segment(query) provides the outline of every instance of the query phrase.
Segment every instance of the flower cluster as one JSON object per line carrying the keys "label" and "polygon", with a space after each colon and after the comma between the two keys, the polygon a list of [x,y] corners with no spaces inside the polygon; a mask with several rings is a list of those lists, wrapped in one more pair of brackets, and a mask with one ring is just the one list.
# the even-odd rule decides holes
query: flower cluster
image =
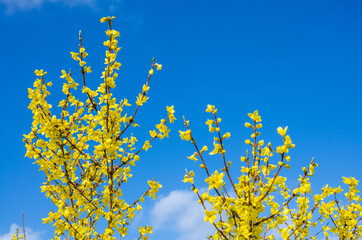
{"label": "flower cluster", "polygon": [[[182,139],[190,142],[194,145],[196,152],[188,158],[195,161],[202,160],[200,166],[206,174],[205,182],[208,187],[206,192],[200,194],[194,180],[195,172],[186,170],[183,182],[191,184],[191,189],[196,193],[205,212],[205,220],[214,226],[216,232],[208,239],[274,239],[278,236],[284,239],[315,239],[318,234],[323,232],[328,240],[331,234],[337,235],[341,239],[360,239],[362,232],[362,208],[359,202],[362,201],[357,191],[358,181],[353,178],[344,178],[343,182],[349,186],[349,190],[345,195],[347,201],[344,206],[337,198],[337,194],[344,190],[340,188],[323,187],[321,194],[312,195],[311,185],[309,177],[313,176],[314,168],[318,166],[313,159],[307,168],[303,167],[297,186],[293,189],[289,189],[286,184],[286,177],[281,176],[282,170],[291,168],[287,162],[292,160],[288,154],[295,146],[287,132],[287,127],[283,128],[279,127],[277,131],[283,140],[283,145],[273,149],[271,143],[265,144],[264,140],[260,139],[262,125],[260,116],[257,110],[248,114],[252,122],[245,122],[245,127],[252,129],[252,135],[244,141],[251,149],[251,156],[247,150],[246,155],[241,157],[241,175],[235,179],[230,172],[231,161],[227,161],[226,151],[224,147],[224,141],[230,137],[230,133],[222,134],[220,128],[221,119],[216,116],[217,110],[215,106],[208,104],[206,112],[211,113],[213,117],[205,122],[210,132],[216,135],[213,139],[214,149],[208,154],[220,156],[223,166],[220,172],[216,169],[212,175],[207,165],[205,152],[208,148],[204,145],[200,151],[189,125],[189,121],[183,120],[187,131],[179,131]],[[276,152],[279,156],[279,162],[272,161],[272,157]],[[333,194],[335,199],[329,199]]]}
{"label": "flower cluster", "polygon": [[[61,78],[65,79],[63,86],[64,99],[58,103],[61,110],[60,117],[52,113],[52,105],[48,103],[47,97],[50,93],[47,88],[53,84],[45,81],[46,72],[39,70],[34,71],[37,77],[32,88],[28,89],[30,101],[29,108],[33,114],[33,121],[30,133],[24,136],[25,145],[27,149],[26,156],[34,159],[45,175],[45,181],[41,187],[42,192],[54,202],[55,208],[49,212],[48,217],[43,219],[44,223],[51,223],[55,228],[54,239],[96,239],[113,240],[127,235],[128,227],[137,212],[142,210],[141,204],[146,196],[154,198],[161,187],[159,183],[154,180],[148,181],[148,187],[134,202],[126,203],[121,187],[132,177],[131,169],[140,158],[140,153],[149,149],[153,140],[168,137],[169,131],[167,122],[173,123],[175,119],[173,106],[167,107],[167,117],[156,125],[156,130],[150,131],[151,138],[138,145],[137,138],[130,132],[133,127],[139,126],[136,122],[136,115],[140,107],[146,103],[150,80],[155,66],[159,71],[163,67],[153,59],[150,73],[136,101],[136,105],[132,115],[127,114],[131,105],[126,98],[118,102],[112,92],[116,85],[118,75],[117,71],[121,65],[117,60],[117,55],[121,48],[118,45],[119,32],[111,28],[114,17],[107,17],[100,20],[108,23],[109,28],[106,32],[108,39],[103,43],[107,48],[105,55],[105,67],[101,77],[104,81],[99,85],[98,89],[93,90],[86,86],[86,78],[91,69],[85,61],[87,54],[83,46],[81,32],[79,36],[79,52],[71,52],[71,57],[79,63],[83,85],[82,90],[84,100],[76,98],[75,92],[79,85],[74,79],[71,71],[62,70]],[[152,226],[139,227],[140,239],[147,239],[152,232]]]}

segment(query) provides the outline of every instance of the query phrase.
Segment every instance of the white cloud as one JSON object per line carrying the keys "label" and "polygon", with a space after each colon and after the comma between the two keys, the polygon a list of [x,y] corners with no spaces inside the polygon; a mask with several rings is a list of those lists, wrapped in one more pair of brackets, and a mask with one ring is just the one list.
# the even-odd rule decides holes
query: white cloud
{"label": "white cloud", "polygon": [[[35,231],[30,228],[29,228],[25,226],[26,239],[29,240],[41,240],[41,235],[44,233],[40,231]],[[22,227],[20,227],[16,224],[12,224],[10,227],[9,233],[1,234],[0,235],[0,240],[10,240],[18,227],[22,232]]]}
{"label": "white cloud", "polygon": [[151,212],[152,224],[156,230],[168,229],[169,230],[176,231],[179,235],[178,240],[194,240],[205,239],[208,234],[213,234],[214,230],[212,225],[204,222],[204,211],[201,205],[197,203],[198,199],[194,192],[185,190],[177,190],[172,192],[167,196],[159,200],[155,205]]}
{"label": "white cloud", "polygon": [[79,6],[87,6],[94,7],[95,5],[96,0],[0,0],[0,3],[6,5],[7,9],[7,13],[10,14],[14,12],[19,10],[22,11],[27,11],[36,8],[41,8],[43,4],[48,2],[53,3],[58,2],[56,3],[61,3],[65,5],[70,7]]}

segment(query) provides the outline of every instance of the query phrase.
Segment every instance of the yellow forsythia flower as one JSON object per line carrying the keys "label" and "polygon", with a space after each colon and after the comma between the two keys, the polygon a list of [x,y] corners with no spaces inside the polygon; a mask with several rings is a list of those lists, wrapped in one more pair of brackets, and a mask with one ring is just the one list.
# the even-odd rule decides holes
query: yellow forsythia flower
{"label": "yellow forsythia flower", "polygon": [[217,170],[211,175],[211,176],[205,179],[205,182],[209,184],[209,188],[207,189],[213,189],[213,188],[217,189],[224,185],[223,176],[226,174],[223,172],[219,174]]}

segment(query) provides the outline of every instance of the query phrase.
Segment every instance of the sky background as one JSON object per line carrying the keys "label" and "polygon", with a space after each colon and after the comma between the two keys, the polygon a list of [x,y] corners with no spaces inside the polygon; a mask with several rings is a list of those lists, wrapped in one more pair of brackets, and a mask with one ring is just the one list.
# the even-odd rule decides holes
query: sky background
{"label": "sky background", "polygon": [[[141,156],[141,160],[133,171],[134,177],[126,190],[131,200],[146,188],[146,181],[155,177],[163,186],[156,200],[146,199],[142,214],[136,218],[136,223],[155,225],[153,239],[164,240],[189,240],[206,239],[204,235],[212,230],[203,221],[203,212],[195,197],[189,190],[189,185],[182,183],[185,169],[195,169],[200,188],[205,177],[194,163],[186,158],[194,152],[190,143],[180,140],[178,130],[183,129],[182,116],[187,118],[199,145],[207,145],[212,150],[212,136],[204,122],[211,116],[204,112],[207,104],[215,104],[219,110],[218,114],[222,119],[221,132],[231,131],[231,138],[226,143],[228,158],[235,162],[233,173],[236,178],[239,173],[239,159],[246,149],[244,141],[251,133],[243,126],[248,113],[258,109],[263,121],[262,139],[276,146],[283,143],[276,131],[278,126],[286,127],[296,147],[292,152],[291,171],[282,171],[291,187],[295,184],[303,166],[307,166],[312,158],[319,164],[312,182],[313,193],[319,193],[321,187],[327,184],[334,186],[342,185],[342,176],[353,176],[361,180],[362,158],[362,96],[361,92],[362,66],[362,5],[360,1],[280,1],[188,1],[62,0],[0,0],[0,67],[2,90],[0,97],[2,103],[0,141],[2,148],[0,172],[0,240],[9,239],[9,235],[21,222],[21,212],[24,211],[28,240],[50,239],[53,227],[42,224],[42,220],[54,205],[39,190],[44,177],[32,160],[26,158],[22,136],[30,131],[32,116],[28,106],[27,90],[35,80],[34,69],[43,69],[48,72],[46,79],[55,85],[51,88],[53,107],[61,97],[61,70],[72,68],[75,73],[78,65],[70,57],[69,52],[78,50],[78,31],[82,30],[83,44],[88,54],[87,63],[93,68],[89,84],[95,87],[100,81],[105,49],[103,43],[107,26],[98,20],[105,16],[116,16],[113,27],[121,33],[119,60],[122,64],[115,93],[120,98],[125,97],[134,102],[146,78],[153,57],[163,66],[163,70],[155,73],[151,81],[150,98],[137,117],[143,133],[138,136],[142,140],[166,113],[166,105],[175,105],[177,122],[171,127],[170,138],[153,144],[153,148]],[[210,158],[210,166],[217,167],[220,159]]]}

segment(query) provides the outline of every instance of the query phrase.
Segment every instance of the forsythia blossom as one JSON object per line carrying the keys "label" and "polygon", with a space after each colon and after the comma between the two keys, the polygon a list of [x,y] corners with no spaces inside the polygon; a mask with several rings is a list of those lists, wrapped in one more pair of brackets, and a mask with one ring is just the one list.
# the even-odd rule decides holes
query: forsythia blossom
{"label": "forsythia blossom", "polygon": [[[118,102],[112,93],[117,83],[118,73],[121,63],[117,61],[117,56],[121,48],[118,45],[119,32],[112,28],[112,21],[115,17],[103,17],[100,22],[107,22],[109,27],[106,33],[107,39],[103,44],[106,48],[104,62],[105,66],[101,77],[102,81],[96,89],[92,89],[85,84],[91,69],[85,60],[88,55],[79,32],[79,50],[70,53],[72,59],[78,62],[80,67],[83,98],[78,98],[77,88],[79,84],[73,78],[72,71],[62,70],[60,78],[64,80],[62,90],[65,96],[59,103],[59,110],[53,111],[52,106],[48,101],[50,93],[47,89],[53,85],[45,80],[46,72],[42,70],[35,70],[36,79],[32,87],[27,90],[31,101],[28,108],[32,111],[33,121],[31,131],[24,138],[26,149],[26,156],[34,159],[46,178],[40,190],[56,205],[42,221],[51,224],[55,227],[54,240],[67,239],[92,239],[113,240],[122,238],[128,234],[129,225],[136,215],[136,211],[141,211],[145,195],[156,199],[156,194],[162,186],[154,180],[147,182],[149,187],[141,193],[130,203],[126,202],[122,188],[133,176],[132,169],[140,158],[140,153],[151,148],[151,142],[157,138],[161,139],[169,136],[168,123],[176,120],[173,106],[167,106],[167,118],[161,120],[143,143],[138,143],[138,139],[132,134],[132,128],[139,126],[136,121],[139,109],[148,99],[147,94],[150,88],[150,75],[137,98],[133,113],[129,114],[131,105],[126,98]],[[139,239],[146,240],[152,232],[152,227],[147,225],[139,228]],[[151,71],[156,66],[158,71],[163,67],[153,59]],[[18,230],[13,239],[23,239]],[[53,114],[60,111],[59,115]]]}
{"label": "forsythia blossom", "polygon": [[[224,141],[230,137],[230,133],[226,132],[222,136],[220,125],[221,119],[216,116],[217,111],[214,105],[208,105],[205,111],[212,114],[213,118],[206,121],[209,131],[215,134],[213,141],[214,148],[209,155],[221,154],[212,159],[219,157],[222,167],[220,171],[216,170],[212,173],[208,166],[206,156],[201,154],[208,149],[205,145],[201,150],[193,137],[191,142],[195,148],[196,152],[188,158],[195,160],[198,155],[201,161],[200,168],[206,173],[205,181],[208,185],[208,190],[200,195],[197,189],[193,171],[187,171],[182,182],[191,183],[191,190],[196,193],[205,212],[204,221],[212,224],[215,229],[214,235],[208,237],[213,240],[238,239],[275,239],[273,229],[278,229],[281,239],[317,239],[316,235],[322,231],[327,238],[332,234],[336,235],[341,239],[362,239],[362,213],[361,199],[357,192],[358,181],[351,177],[347,178],[343,177],[343,182],[349,186],[349,191],[344,194],[346,201],[340,202],[337,198],[337,194],[343,191],[340,187],[336,188],[325,186],[320,194],[312,195],[310,178],[314,173],[314,168],[318,166],[313,158],[308,167],[303,167],[296,188],[290,189],[286,184],[286,177],[280,176],[281,168],[290,169],[290,165],[285,162],[291,162],[291,157],[286,155],[295,146],[287,132],[287,127],[277,129],[278,134],[282,136],[284,144],[276,148],[276,152],[280,154],[280,159],[276,161],[272,159],[274,151],[270,142],[266,146],[263,139],[259,139],[262,127],[261,118],[257,110],[248,114],[252,122],[244,125],[252,131],[251,138],[244,141],[251,152],[247,150],[245,155],[240,158],[242,164],[239,178],[235,178],[236,171],[231,170],[232,162],[227,160],[224,148]],[[191,140],[189,122],[184,121],[187,131],[179,131],[182,139]]]}

